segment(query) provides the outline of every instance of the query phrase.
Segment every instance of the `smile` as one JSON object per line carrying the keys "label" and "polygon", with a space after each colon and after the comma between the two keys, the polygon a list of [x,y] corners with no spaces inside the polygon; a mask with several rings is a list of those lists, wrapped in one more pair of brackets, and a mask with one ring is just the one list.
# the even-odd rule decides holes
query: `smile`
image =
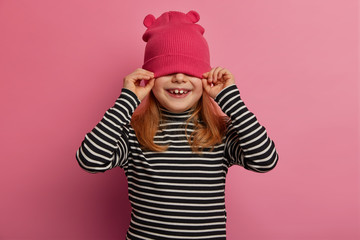
{"label": "smile", "polygon": [[167,89],[167,92],[170,93],[171,96],[175,96],[178,97],[183,96],[183,97],[187,95],[190,91],[191,90],[185,89]]}

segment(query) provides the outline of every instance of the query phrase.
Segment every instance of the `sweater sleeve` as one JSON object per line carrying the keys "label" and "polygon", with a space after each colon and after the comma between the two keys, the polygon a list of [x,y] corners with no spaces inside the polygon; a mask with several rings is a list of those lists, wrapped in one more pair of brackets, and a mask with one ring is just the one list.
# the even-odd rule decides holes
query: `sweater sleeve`
{"label": "sweater sleeve", "polygon": [[123,88],[121,93],[113,106],[106,111],[102,119],[92,130],[85,135],[85,137],[76,153],[76,158],[80,166],[85,170],[92,173],[103,172],[117,166],[123,167],[127,165],[128,148],[129,150],[128,144],[130,120],[134,111],[140,102],[136,95],[130,90]]}
{"label": "sweater sleeve", "polygon": [[246,169],[258,172],[268,172],[276,166],[278,159],[278,154],[275,148],[275,144],[268,136],[265,127],[260,124],[254,114],[250,112],[240,97],[240,92],[235,84],[225,88],[216,96],[215,100],[219,105],[222,110],[230,119],[226,136],[225,155],[229,161],[229,166],[236,164],[242,166]]}

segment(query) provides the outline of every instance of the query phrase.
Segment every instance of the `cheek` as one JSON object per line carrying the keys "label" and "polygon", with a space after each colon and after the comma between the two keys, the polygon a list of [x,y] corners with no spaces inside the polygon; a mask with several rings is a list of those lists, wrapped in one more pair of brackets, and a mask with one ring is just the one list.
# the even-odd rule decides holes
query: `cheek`
{"label": "cheek", "polygon": [[166,78],[165,80],[161,78],[157,78],[159,79],[155,79],[155,82],[153,88],[152,87],[153,92],[159,92],[159,93],[164,90],[164,86],[166,82]]}
{"label": "cheek", "polygon": [[203,92],[202,82],[200,81],[198,82],[195,84],[194,83],[194,87],[196,94],[197,94],[201,96]]}
{"label": "cheek", "polygon": [[197,99],[198,100],[202,97],[203,91],[202,90],[198,92]]}
{"label": "cheek", "polygon": [[152,89],[153,94],[155,97],[155,98],[159,100],[159,91],[155,88]]}
{"label": "cheek", "polygon": [[155,80],[155,83],[152,89],[152,93],[153,92],[155,96],[159,94],[161,90],[161,84],[156,82]]}
{"label": "cheek", "polygon": [[160,102],[158,103],[164,104],[164,102],[166,98],[166,94],[162,88],[154,86],[152,89],[153,94],[154,96],[157,100],[158,101]]}

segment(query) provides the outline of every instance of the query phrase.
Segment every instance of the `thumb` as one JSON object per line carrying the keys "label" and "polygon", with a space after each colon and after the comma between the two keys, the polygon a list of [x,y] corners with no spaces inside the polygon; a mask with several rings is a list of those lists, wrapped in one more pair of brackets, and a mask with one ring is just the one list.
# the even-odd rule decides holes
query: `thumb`
{"label": "thumb", "polygon": [[207,79],[202,79],[202,84],[205,91],[208,92],[210,91],[211,87],[208,83]]}
{"label": "thumb", "polygon": [[154,86],[155,78],[151,78],[153,79],[150,79],[144,87],[144,88],[146,91],[150,91],[153,87]]}

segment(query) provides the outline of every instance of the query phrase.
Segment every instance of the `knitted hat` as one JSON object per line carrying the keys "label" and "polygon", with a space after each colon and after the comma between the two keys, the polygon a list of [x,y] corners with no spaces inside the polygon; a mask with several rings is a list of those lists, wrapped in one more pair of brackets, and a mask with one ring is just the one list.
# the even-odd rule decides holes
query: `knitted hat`
{"label": "knitted hat", "polygon": [[156,19],[152,14],[148,14],[144,19],[143,23],[147,28],[142,38],[148,44],[146,44],[143,68],[154,73],[156,77],[167,75],[174,73],[182,73],[200,78],[202,78],[202,74],[211,70],[209,48],[207,42],[203,36],[204,28],[197,23],[201,17],[197,12],[192,10],[186,14],[176,11],[172,11],[166,12]]}

